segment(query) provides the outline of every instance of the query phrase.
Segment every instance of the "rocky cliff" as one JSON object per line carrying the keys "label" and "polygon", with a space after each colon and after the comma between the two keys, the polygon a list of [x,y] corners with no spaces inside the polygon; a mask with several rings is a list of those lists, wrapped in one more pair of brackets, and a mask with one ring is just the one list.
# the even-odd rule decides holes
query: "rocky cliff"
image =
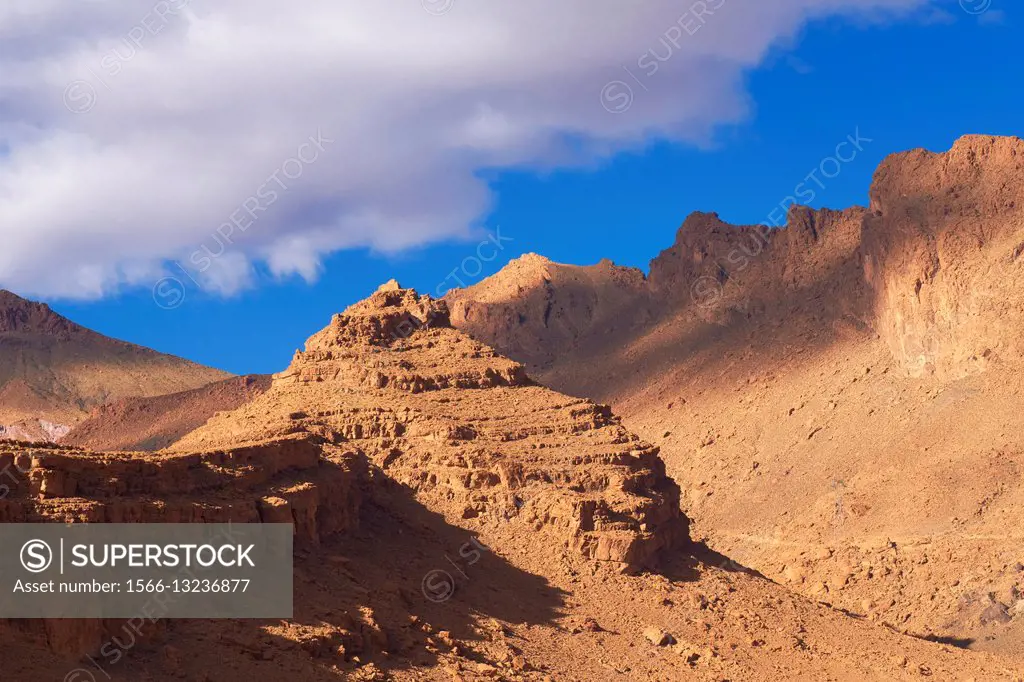
{"label": "rocky cliff", "polygon": [[201,448],[280,433],[308,432],[358,450],[395,481],[409,487],[425,505],[452,520],[500,521],[510,538],[523,533],[549,534],[553,553],[564,547],[583,557],[613,563],[628,571],[654,565],[661,550],[686,542],[686,520],[678,511],[679,488],[666,476],[657,449],[625,430],[605,406],[561,395],[533,383],[522,366],[452,328],[447,304],[393,285],[334,317],[328,327],[312,336],[268,392],[234,412],[219,415],[178,443],[175,448]]}
{"label": "rocky cliff", "polygon": [[[319,440],[304,433],[217,450],[158,456],[136,453],[98,453],[60,446],[0,440],[0,469],[6,477],[5,493],[0,499],[0,523],[227,523],[292,522],[296,530],[296,544],[318,545],[322,537],[354,529],[358,523],[362,485],[366,478],[363,459],[343,449],[323,447]],[[49,619],[5,624],[60,654],[76,656],[98,653],[103,643],[122,629],[123,621],[81,621]]]}
{"label": "rocky cliff", "polygon": [[968,135],[942,154],[918,150],[889,156],[878,168],[871,189],[871,206],[840,211],[793,206],[783,227],[726,224],[714,213],[694,213],[679,228],[674,244],[651,261],[649,276],[605,262],[589,267],[559,265],[529,254],[478,285],[449,293],[457,327],[542,371],[568,351],[578,357],[594,356],[603,348],[627,344],[671,318],[728,327],[756,316],[779,319],[784,315],[802,314],[820,322],[871,328],[885,339],[901,369],[909,375],[957,378],[983,369],[993,360],[1016,362],[1023,357],[1019,331],[1023,323],[1024,223],[1024,140]]}
{"label": "rocky cliff", "polygon": [[916,376],[935,373],[951,379],[982,371],[993,362],[1019,363],[1024,357],[1020,331],[1024,326],[1024,140],[967,135],[943,155],[920,150],[890,156],[877,170],[871,192],[871,207],[863,226],[864,275],[874,294],[875,327],[882,334],[902,368]]}
{"label": "rocky cliff", "polygon": [[[682,484],[684,509],[709,544],[806,594],[905,631],[1020,651],[1024,586],[1015,567],[1019,543],[1006,525],[1024,513],[1024,491],[1017,473],[1024,465],[1024,451],[1016,416],[1024,389],[1021,355],[1024,335],[1024,217],[1021,213],[1024,143],[1019,139],[968,135],[943,154],[919,150],[891,155],[878,167],[870,192],[870,207],[833,211],[793,207],[783,228],[726,225],[715,214],[693,214],[680,227],[673,245],[652,261],[649,275],[628,299],[603,297],[604,283],[576,296],[616,310],[644,310],[644,318],[622,316],[618,332],[588,329],[565,345],[542,324],[534,301],[541,287],[524,285],[523,303],[490,295],[524,281],[517,266],[452,296],[467,313],[453,319],[467,333],[524,362],[538,380],[561,391],[612,404],[628,426],[659,446],[670,475]],[[549,356],[540,359],[532,349],[550,344]],[[490,321],[522,319],[519,329]]]}

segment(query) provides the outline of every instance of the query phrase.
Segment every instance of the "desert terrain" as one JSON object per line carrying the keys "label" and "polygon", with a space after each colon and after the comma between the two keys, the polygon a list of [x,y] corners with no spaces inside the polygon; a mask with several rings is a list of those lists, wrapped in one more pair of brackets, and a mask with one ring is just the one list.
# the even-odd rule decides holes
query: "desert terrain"
{"label": "desert terrain", "polygon": [[715,214],[694,214],[684,222],[673,245],[652,261],[649,276],[605,262],[585,268],[556,264],[536,255],[523,256],[493,278],[450,296],[455,326],[526,363],[534,377],[558,390],[612,404],[628,426],[660,447],[669,473],[680,485],[696,538],[805,596],[899,631],[965,646],[1020,655],[1024,578],[1017,520],[1024,511],[1020,477],[1024,448],[1020,433],[1022,330],[1024,323],[1024,141],[968,135],[942,155],[919,150],[889,156],[876,171],[869,207],[835,211],[794,207],[782,230],[723,224]]}
{"label": "desert terrain", "polygon": [[11,294],[0,299],[0,358],[18,358],[0,397],[0,421],[73,425],[69,432],[27,433],[0,443],[0,465],[16,478],[0,501],[2,522],[289,522],[295,526],[295,616],[290,620],[157,621],[136,635],[121,620],[0,620],[0,676],[16,680],[483,680],[1024,680],[1024,560],[1017,527],[1024,511],[1019,407],[1024,348],[1024,140],[968,135],[943,155],[919,150],[892,155],[877,169],[868,207],[833,210],[792,207],[785,229],[727,225],[714,214],[692,214],[646,273],[606,261],[582,268],[524,254],[491,278],[437,300],[391,282],[333,317],[274,377],[235,377],[101,337]]}

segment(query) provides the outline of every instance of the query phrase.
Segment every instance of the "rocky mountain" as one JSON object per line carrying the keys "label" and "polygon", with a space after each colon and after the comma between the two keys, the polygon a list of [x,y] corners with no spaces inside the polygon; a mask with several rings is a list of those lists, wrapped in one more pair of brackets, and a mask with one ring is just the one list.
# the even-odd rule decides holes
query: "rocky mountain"
{"label": "rocky mountain", "polygon": [[9,292],[0,290],[0,436],[33,440],[55,440],[65,435],[72,426],[87,417],[91,409],[107,402],[129,397],[148,397],[191,389],[231,376],[226,373],[132,344],[106,337],[76,324],[54,312],[46,305],[25,300]]}
{"label": "rocky mountain", "polygon": [[649,319],[652,305],[643,273],[636,269],[616,266],[606,259],[593,267],[557,264],[542,256],[530,253],[511,261],[498,276],[489,278],[468,289],[455,289],[446,297],[455,323],[468,331],[484,333],[496,344],[514,350],[518,359],[535,367],[547,366],[563,351],[601,330],[610,335]]}
{"label": "rocky mountain", "polygon": [[[784,229],[727,225],[712,213],[687,217],[673,245],[652,261],[648,277],[604,263],[582,269],[524,258],[475,287],[450,293],[453,325],[526,364],[530,375],[560,391],[612,404],[627,426],[659,446],[670,476],[679,482],[696,538],[800,592],[901,631],[1019,655],[1024,653],[1024,577],[1015,520],[1024,516],[1024,446],[1018,413],[1024,385],[1022,342],[1024,318],[1024,140],[968,135],[943,154],[917,150],[887,157],[874,176],[869,207],[835,211],[793,207]],[[558,303],[564,300],[588,302],[583,308]]]}
{"label": "rocky mountain", "polygon": [[[220,413],[161,453],[104,453],[9,442],[0,445],[0,458],[16,479],[0,505],[0,521],[292,522],[296,530],[295,617],[286,621],[176,621],[145,624],[128,654],[102,668],[110,680],[218,679],[511,680],[697,679],[701,680],[900,679],[929,675],[941,679],[1010,679],[1024,670],[1003,659],[899,634],[804,599],[689,540],[687,519],[679,510],[680,488],[665,473],[659,450],[627,430],[606,406],[554,392],[533,382],[522,366],[452,328],[446,303],[389,285],[331,320],[264,392],[233,411]],[[71,656],[90,655],[126,630],[120,621],[1,621],[0,665],[13,680],[62,679]]]}
{"label": "rocky mountain", "polygon": [[530,381],[522,365],[509,360],[451,328],[447,306],[394,285],[336,315],[329,326],[311,337],[286,371],[276,375],[270,390],[235,411],[217,415],[177,443],[173,449],[205,449],[300,432],[359,448],[369,461],[449,518],[499,521],[510,538],[527,533],[553,535],[550,546],[636,570],[654,565],[660,550],[678,544],[686,538],[685,520],[678,512],[678,488],[666,476],[656,450],[622,428],[606,407],[559,395]]}

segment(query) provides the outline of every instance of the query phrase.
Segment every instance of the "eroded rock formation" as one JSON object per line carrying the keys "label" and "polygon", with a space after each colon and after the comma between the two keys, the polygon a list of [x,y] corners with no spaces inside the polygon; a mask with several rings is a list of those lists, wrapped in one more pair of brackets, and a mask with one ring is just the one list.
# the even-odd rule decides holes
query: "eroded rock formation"
{"label": "eroded rock formation", "polygon": [[[450,327],[446,304],[401,288],[382,290],[333,319],[274,381],[271,389],[235,411],[220,413],[169,451],[157,453],[105,453],[9,441],[0,446],[0,469],[11,472],[10,493],[0,501],[0,522],[243,522],[293,522],[298,545],[316,546],[323,537],[355,529],[363,502],[381,488],[397,484],[412,492],[418,502],[456,523],[499,524],[495,537],[513,542],[528,535],[541,535],[553,558],[605,562],[628,572],[655,565],[662,550],[687,542],[687,524],[679,509],[679,488],[666,475],[657,450],[624,429],[606,406],[563,396],[532,383],[522,367]],[[18,627],[64,653],[91,653],[118,622],[43,621]]]}
{"label": "eroded rock formation", "polygon": [[267,393],[232,413],[218,415],[174,447],[206,449],[214,445],[283,433],[308,432],[341,446],[358,450],[392,479],[412,489],[425,505],[453,520],[485,518],[503,523],[507,534],[545,532],[557,538],[552,546],[570,548],[586,558],[613,562],[630,571],[654,564],[661,550],[686,541],[686,520],[678,511],[679,489],[665,474],[657,449],[628,432],[605,406],[564,396],[534,384],[521,366],[451,327],[447,303],[390,286],[334,317],[328,327],[312,336]]}
{"label": "eroded rock formation", "polygon": [[725,327],[746,318],[805,313],[820,321],[870,327],[885,339],[900,367],[910,376],[932,375],[953,379],[982,370],[995,359],[1016,363],[1024,358],[1020,332],[1024,313],[1024,140],[976,135],[962,138],[946,153],[917,150],[891,155],[878,168],[871,189],[871,208],[855,207],[841,211],[793,206],[784,228],[724,224],[715,213],[693,213],[682,223],[673,245],[651,261],[650,275],[604,263],[587,267],[561,265],[526,256],[480,284],[450,293],[456,327],[535,368],[545,369],[559,357],[554,347],[585,357],[612,346],[628,344],[666,319],[699,320]]}
{"label": "eroded rock formation", "polygon": [[[358,524],[366,461],[352,453],[325,445],[306,433],[218,450],[156,456],[139,453],[97,453],[65,447],[10,441],[0,442],[0,465],[5,490],[0,503],[0,523],[294,523],[297,545],[317,545],[322,537],[351,530]],[[123,628],[123,620],[44,620],[13,623],[14,627],[57,652],[74,656],[97,653],[102,643]]]}

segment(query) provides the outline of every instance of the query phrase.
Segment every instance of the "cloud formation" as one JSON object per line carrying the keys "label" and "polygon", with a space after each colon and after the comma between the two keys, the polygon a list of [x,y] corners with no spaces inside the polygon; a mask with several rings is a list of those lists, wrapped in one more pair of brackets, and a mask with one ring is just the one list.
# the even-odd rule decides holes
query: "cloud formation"
{"label": "cloud formation", "polygon": [[929,0],[584,0],[485,2],[466,0],[396,0],[388,2],[231,0],[4,0],[0,13],[0,285],[28,295],[93,299],[132,285],[151,286],[176,260],[208,289],[228,294],[251,284],[255,263],[276,276],[316,277],[323,254],[356,246],[391,251],[470,234],[486,216],[493,200],[481,170],[547,168],[585,164],[657,138],[700,143],[719,125],[742,120],[749,111],[741,76],[813,19],[841,15],[884,23],[927,4]]}

